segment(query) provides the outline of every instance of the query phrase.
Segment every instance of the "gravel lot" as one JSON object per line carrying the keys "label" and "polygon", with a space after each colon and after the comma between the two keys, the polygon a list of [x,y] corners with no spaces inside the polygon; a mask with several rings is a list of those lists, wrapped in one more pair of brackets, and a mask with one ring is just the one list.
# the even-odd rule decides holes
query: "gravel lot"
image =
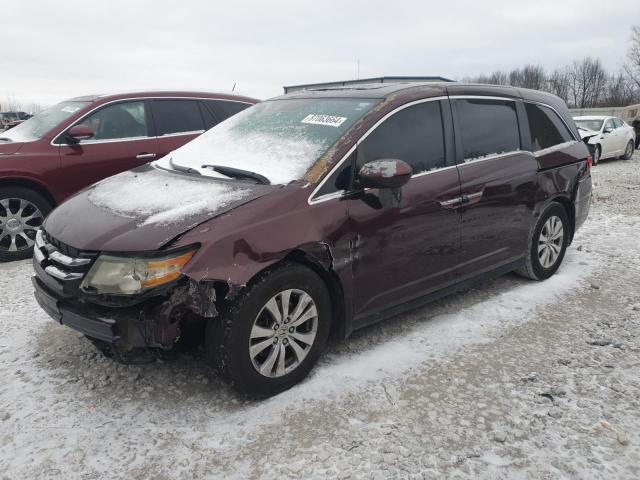
{"label": "gravel lot", "polygon": [[590,219],[577,236],[558,275],[540,284],[509,275],[358,333],[346,342],[336,342],[306,382],[263,403],[242,400],[210,374],[198,351],[153,365],[123,366],[101,356],[80,335],[51,321],[39,310],[32,296],[29,261],[0,265],[0,479],[77,479],[121,478],[134,479],[213,478],[336,478],[639,479],[640,473],[640,154],[629,161],[604,161],[593,169],[595,196]]}

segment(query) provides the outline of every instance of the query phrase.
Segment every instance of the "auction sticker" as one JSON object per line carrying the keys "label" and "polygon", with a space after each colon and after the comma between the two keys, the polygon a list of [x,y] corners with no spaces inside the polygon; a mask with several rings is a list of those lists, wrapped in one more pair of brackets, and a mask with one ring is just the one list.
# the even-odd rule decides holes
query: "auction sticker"
{"label": "auction sticker", "polygon": [[327,115],[319,114],[308,114],[300,123],[310,124],[323,125],[335,127],[339,127],[348,117],[343,117]]}

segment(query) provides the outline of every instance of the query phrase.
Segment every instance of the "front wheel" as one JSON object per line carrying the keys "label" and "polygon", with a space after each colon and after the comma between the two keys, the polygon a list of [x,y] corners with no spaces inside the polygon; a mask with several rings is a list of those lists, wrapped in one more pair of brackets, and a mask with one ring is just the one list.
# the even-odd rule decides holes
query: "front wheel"
{"label": "front wheel", "polygon": [[543,280],[549,278],[557,271],[564,257],[568,243],[570,226],[565,209],[559,204],[554,202],[549,205],[540,216],[530,238],[525,256],[525,265],[517,272],[523,276],[535,280]]}
{"label": "front wheel", "polygon": [[624,155],[621,158],[624,160],[628,160],[632,158],[634,151],[635,147],[634,142],[630,140],[627,145]]}
{"label": "front wheel", "polygon": [[28,258],[32,255],[37,231],[42,225],[44,218],[51,209],[50,203],[40,194],[31,190],[23,188],[3,187],[0,191],[0,262],[12,261]]}
{"label": "front wheel", "polygon": [[235,299],[224,306],[218,319],[208,322],[206,336],[207,357],[217,371],[240,392],[261,397],[274,395],[293,386],[304,378],[315,364],[326,344],[330,329],[331,315],[330,296],[322,279],[313,271],[301,265],[293,263],[286,263],[262,274]]}

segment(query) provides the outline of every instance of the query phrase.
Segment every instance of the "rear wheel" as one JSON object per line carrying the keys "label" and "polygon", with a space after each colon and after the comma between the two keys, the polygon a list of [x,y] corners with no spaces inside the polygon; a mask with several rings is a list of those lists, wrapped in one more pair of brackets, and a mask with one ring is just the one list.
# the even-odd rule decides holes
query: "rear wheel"
{"label": "rear wheel", "polygon": [[4,262],[28,258],[32,255],[37,231],[42,225],[45,217],[51,210],[51,204],[40,194],[31,190],[23,188],[6,187],[0,189],[0,261]]}
{"label": "rear wheel", "polygon": [[634,151],[635,147],[634,142],[630,140],[627,145],[624,155],[621,158],[624,160],[628,160],[632,158]]}
{"label": "rear wheel", "polygon": [[326,344],[330,329],[331,313],[330,296],[322,279],[310,269],[296,263],[286,263],[264,273],[233,301],[223,307],[219,318],[207,324],[206,343],[208,358],[216,370],[240,392],[261,397],[273,395],[289,388],[303,379],[315,364]]}
{"label": "rear wheel", "polygon": [[525,266],[517,271],[521,275],[534,280],[543,280],[552,276],[558,269],[564,257],[568,243],[570,226],[565,209],[559,203],[551,203],[539,217],[528,244],[525,260]]}

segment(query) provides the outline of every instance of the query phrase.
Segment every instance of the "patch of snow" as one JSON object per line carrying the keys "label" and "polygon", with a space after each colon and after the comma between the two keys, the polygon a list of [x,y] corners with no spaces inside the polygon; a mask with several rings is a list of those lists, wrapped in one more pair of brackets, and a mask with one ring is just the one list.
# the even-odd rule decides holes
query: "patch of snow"
{"label": "patch of snow", "polygon": [[95,205],[123,217],[141,219],[140,225],[168,225],[199,214],[211,214],[249,195],[251,190],[217,182],[183,178],[179,175],[155,169],[140,173],[128,171],[107,179],[97,184],[89,194],[89,200]]}

